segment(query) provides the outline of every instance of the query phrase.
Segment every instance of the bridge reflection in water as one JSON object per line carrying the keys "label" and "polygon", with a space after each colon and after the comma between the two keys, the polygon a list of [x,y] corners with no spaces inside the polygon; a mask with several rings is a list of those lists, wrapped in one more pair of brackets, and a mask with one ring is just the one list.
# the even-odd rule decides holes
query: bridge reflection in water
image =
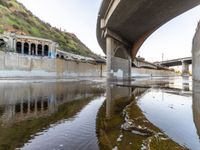
{"label": "bridge reflection in water", "polygon": [[197,149],[200,145],[199,139],[200,135],[200,109],[199,100],[200,95],[198,90],[200,86],[196,81],[193,85],[193,92],[192,94],[191,79],[185,78],[176,79],[172,78],[160,78],[150,79],[139,79],[130,83],[122,82],[105,84],[101,82],[80,81],[56,82],[0,83],[0,149],[13,149],[20,148],[25,150],[28,149],[81,149],[85,150],[96,149],[130,149],[153,148],[162,149],[167,148],[172,149],[174,148],[185,149],[185,147],[192,149]]}
{"label": "bridge reflection in water", "polygon": [[[135,82],[126,84],[123,83],[123,87],[114,85],[107,86],[106,93],[107,91],[107,99],[100,109],[97,119],[97,134],[99,141],[99,145],[100,149],[140,149],[144,148],[171,149],[198,149],[200,145],[199,136],[200,138],[200,109],[199,100],[200,94],[194,91],[192,95],[191,86],[191,79],[185,78],[176,79],[170,78],[172,79],[160,79],[153,81],[147,81],[152,84],[140,84],[139,82]],[[195,85],[194,89],[200,89]],[[149,88],[148,85],[150,85],[154,88]],[[141,83],[145,83],[142,80]],[[196,129],[198,133],[197,135]]]}

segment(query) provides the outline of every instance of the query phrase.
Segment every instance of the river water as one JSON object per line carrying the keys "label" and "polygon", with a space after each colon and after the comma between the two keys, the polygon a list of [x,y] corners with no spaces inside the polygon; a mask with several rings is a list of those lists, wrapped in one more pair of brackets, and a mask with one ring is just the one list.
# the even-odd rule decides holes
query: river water
{"label": "river water", "polygon": [[89,150],[108,149],[117,150],[124,149],[128,150],[163,149],[191,149],[196,150],[200,149],[200,85],[197,81],[192,84],[191,78],[175,77],[177,78],[141,78],[128,82],[114,82],[106,83],[104,79],[97,79],[91,78],[80,79],[50,80],[17,80],[13,79],[7,80],[0,80],[0,150],[12,150],[16,149],[29,150]]}

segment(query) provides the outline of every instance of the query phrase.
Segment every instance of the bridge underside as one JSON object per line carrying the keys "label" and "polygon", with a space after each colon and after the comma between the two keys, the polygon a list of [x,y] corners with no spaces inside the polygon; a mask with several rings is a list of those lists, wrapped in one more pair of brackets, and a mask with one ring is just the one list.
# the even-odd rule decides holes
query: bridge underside
{"label": "bridge underside", "polygon": [[[121,46],[125,48],[128,53],[130,60],[130,58],[134,59],[139,49],[145,40],[156,30],[161,26],[167,22],[175,17],[196,6],[200,4],[200,0],[169,0],[165,1],[157,0],[150,0],[152,1],[146,0],[103,0],[103,2],[98,16],[97,29],[97,38],[99,43],[101,47],[107,55],[107,59],[110,59],[112,55],[108,56],[112,52],[107,52],[109,47],[107,42],[107,38],[111,38],[114,41],[118,42]],[[114,47],[111,46],[112,51],[114,51]],[[108,60],[107,64],[108,62],[112,60]]]}
{"label": "bridge underside", "polygon": [[[101,38],[101,30],[105,30],[100,25],[100,20],[103,19],[104,21],[104,26],[116,34],[129,44],[130,48],[132,48],[132,57],[135,57],[139,48],[143,43],[147,37],[162,25],[173,18],[194,7],[200,4],[200,0],[166,0],[168,1],[155,0],[151,1],[147,0],[122,0],[115,5],[114,10],[108,10],[113,12],[109,15],[109,12],[104,12],[103,7],[100,11],[100,16],[98,24],[97,31],[98,40],[103,50],[106,51],[106,42],[105,38]],[[102,2],[105,3],[107,2]]]}
{"label": "bridge underside", "polygon": [[192,64],[192,59],[188,60],[184,60],[172,61],[161,62],[160,64],[163,66],[169,67],[180,66],[184,63],[183,62],[187,63],[188,64]]}

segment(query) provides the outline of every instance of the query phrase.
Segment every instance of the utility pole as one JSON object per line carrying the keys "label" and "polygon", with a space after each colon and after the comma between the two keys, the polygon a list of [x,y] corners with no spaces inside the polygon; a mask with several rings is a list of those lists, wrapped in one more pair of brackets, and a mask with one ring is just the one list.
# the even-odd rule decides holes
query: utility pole
{"label": "utility pole", "polygon": [[164,53],[162,53],[162,63],[164,60]]}

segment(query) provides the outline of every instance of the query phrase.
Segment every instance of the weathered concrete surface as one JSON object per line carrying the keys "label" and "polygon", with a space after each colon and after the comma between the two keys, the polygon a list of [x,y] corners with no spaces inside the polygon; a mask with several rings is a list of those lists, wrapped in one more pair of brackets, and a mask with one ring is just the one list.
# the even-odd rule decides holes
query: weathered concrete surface
{"label": "weathered concrete surface", "polygon": [[131,66],[129,60],[124,59],[117,57],[111,57],[111,73],[113,78],[124,79],[131,77],[130,76],[130,68]]}
{"label": "weathered concrete surface", "polygon": [[150,76],[155,77],[173,77],[178,75],[176,73],[172,71],[160,70],[149,69],[143,68],[132,68],[131,71],[131,76],[134,77],[152,77]]}
{"label": "weathered concrete surface", "polygon": [[86,63],[71,61],[66,61],[58,59],[52,59],[45,57],[37,57],[31,56],[33,57],[10,53],[5,53],[1,51],[0,54],[0,77],[55,77],[59,78],[68,77],[91,76],[97,77],[104,76],[106,72],[105,69],[106,66],[103,64],[94,64]]}
{"label": "weathered concrete surface", "polygon": [[192,68],[192,72],[193,80],[195,80],[200,81],[200,24],[198,24],[195,35],[194,35],[192,47],[192,59],[193,63]]}

